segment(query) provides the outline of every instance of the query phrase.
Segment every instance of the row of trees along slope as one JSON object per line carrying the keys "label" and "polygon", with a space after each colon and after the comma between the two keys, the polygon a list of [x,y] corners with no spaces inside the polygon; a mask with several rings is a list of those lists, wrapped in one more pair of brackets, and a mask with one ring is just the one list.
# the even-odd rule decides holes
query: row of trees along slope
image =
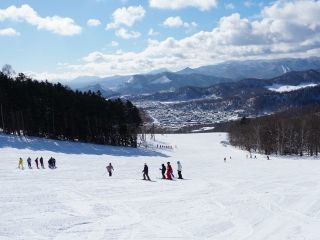
{"label": "row of trees along slope", "polygon": [[268,116],[256,118],[254,119],[244,118],[231,124],[229,128],[229,139],[231,144],[239,147],[248,151],[255,151],[266,154],[295,155],[318,155],[320,148],[320,107],[317,106],[296,109]]}
{"label": "row of trees along slope", "polygon": [[20,73],[17,77],[11,77],[9,73],[0,72],[0,105],[1,109],[0,127],[4,133],[20,135],[34,136],[64,140],[69,140],[101,144],[136,147],[137,145],[137,131],[142,122],[138,109],[130,101],[114,100],[106,100],[101,97],[99,93],[73,91],[59,83],[55,84],[47,82],[38,82]]}

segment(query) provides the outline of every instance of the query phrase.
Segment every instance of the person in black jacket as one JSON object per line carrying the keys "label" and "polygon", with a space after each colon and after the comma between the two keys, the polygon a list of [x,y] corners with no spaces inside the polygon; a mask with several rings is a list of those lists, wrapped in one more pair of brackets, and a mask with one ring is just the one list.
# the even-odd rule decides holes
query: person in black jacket
{"label": "person in black jacket", "polygon": [[38,156],[35,160],[36,165],[37,169],[39,169],[38,158]]}
{"label": "person in black jacket", "polygon": [[150,182],[150,178],[148,174],[148,167],[146,163],[144,164],[144,168],[142,172],[143,172],[143,180],[149,180]]}
{"label": "person in black jacket", "polygon": [[162,179],[166,179],[165,175],[166,171],[165,163],[164,165],[163,163],[160,169],[162,174]]}
{"label": "person in black jacket", "polygon": [[29,169],[32,169],[31,160],[30,156],[29,158],[28,156],[27,161]]}
{"label": "person in black jacket", "polygon": [[40,157],[40,164],[43,169],[46,168],[44,166],[43,157]]}

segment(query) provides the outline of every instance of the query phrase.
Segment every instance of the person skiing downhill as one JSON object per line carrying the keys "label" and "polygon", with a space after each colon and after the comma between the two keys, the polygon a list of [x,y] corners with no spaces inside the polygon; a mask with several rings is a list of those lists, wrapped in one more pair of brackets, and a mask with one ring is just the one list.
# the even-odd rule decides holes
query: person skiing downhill
{"label": "person skiing downhill", "polygon": [[29,158],[28,156],[27,161],[29,169],[32,169],[31,160],[30,156]]}
{"label": "person skiing downhill", "polygon": [[24,171],[23,160],[20,156],[19,161],[18,167],[20,170],[20,166],[22,171],[23,169]]}
{"label": "person skiing downhill", "polygon": [[172,168],[169,161],[168,163],[167,161],[167,171],[166,176],[168,180],[172,180],[172,172],[173,172]]}
{"label": "person skiing downhill", "polygon": [[111,163],[109,163],[109,164],[106,168],[109,174],[109,178],[110,177],[112,176],[112,171],[114,171],[114,169]]}
{"label": "person skiing downhill", "polygon": [[148,174],[148,167],[146,163],[144,164],[144,168],[142,172],[143,172],[143,180],[147,180],[151,181],[151,180]]}
{"label": "person skiing downhill", "polygon": [[165,164],[162,164],[161,168],[158,170],[161,170],[162,175],[162,179],[166,179],[165,172],[166,174],[166,169]]}
{"label": "person skiing downhill", "polygon": [[38,156],[35,160],[36,165],[37,169],[39,169],[39,165]]}
{"label": "person skiing downhill", "polygon": [[43,157],[40,157],[40,164],[43,169],[46,168],[44,166]]}
{"label": "person skiing downhill", "polygon": [[180,162],[181,161],[177,161],[177,165],[178,179],[183,179],[182,174],[182,166]]}

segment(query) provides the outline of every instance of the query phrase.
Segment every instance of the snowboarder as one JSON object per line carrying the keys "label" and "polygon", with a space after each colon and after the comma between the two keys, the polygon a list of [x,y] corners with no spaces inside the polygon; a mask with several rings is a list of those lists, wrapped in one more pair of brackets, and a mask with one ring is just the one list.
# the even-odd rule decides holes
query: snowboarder
{"label": "snowboarder", "polygon": [[162,179],[166,179],[165,175],[166,169],[165,164],[162,164],[161,168],[158,170],[161,170],[162,175]]}
{"label": "snowboarder", "polygon": [[170,180],[172,180],[172,172],[173,172],[170,162],[167,162],[167,172],[166,176],[167,174],[167,179]]}
{"label": "snowboarder", "polygon": [[178,179],[183,179],[182,174],[182,166],[180,162],[181,161],[177,161],[177,165]]}
{"label": "snowboarder", "polygon": [[18,167],[20,170],[20,166],[22,171],[23,169],[24,171],[23,160],[20,156],[19,161]]}
{"label": "snowboarder", "polygon": [[37,169],[39,169],[39,165],[38,156],[35,160],[36,165]]}
{"label": "snowboarder", "polygon": [[28,156],[27,161],[29,169],[32,169],[31,160],[30,156],[29,158]]}
{"label": "snowboarder", "polygon": [[109,174],[109,178],[110,177],[112,176],[112,171],[114,171],[114,169],[111,163],[109,163],[109,164],[106,168]]}
{"label": "snowboarder", "polygon": [[43,157],[40,157],[40,164],[43,170],[45,167],[44,166]]}
{"label": "snowboarder", "polygon": [[147,180],[151,181],[151,180],[148,174],[148,167],[146,163],[144,164],[144,168],[142,172],[143,172],[143,180]]}

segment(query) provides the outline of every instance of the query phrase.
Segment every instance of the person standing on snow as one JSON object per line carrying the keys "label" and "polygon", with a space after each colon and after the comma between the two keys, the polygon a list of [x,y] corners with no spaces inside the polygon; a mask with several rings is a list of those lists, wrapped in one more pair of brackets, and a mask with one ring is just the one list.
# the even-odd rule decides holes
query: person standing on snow
{"label": "person standing on snow", "polygon": [[162,175],[162,179],[166,179],[165,175],[166,171],[166,169],[165,164],[162,164],[161,168],[158,170],[161,170]]}
{"label": "person standing on snow", "polygon": [[144,164],[144,168],[142,172],[143,172],[143,180],[149,180],[150,182],[150,178],[148,174],[148,167],[146,163]]}
{"label": "person standing on snow", "polygon": [[18,167],[20,170],[20,166],[22,171],[23,169],[24,171],[23,160],[20,156],[19,161]]}
{"label": "person standing on snow", "polygon": [[109,163],[109,164],[106,168],[109,174],[109,178],[110,177],[112,176],[112,171],[114,171],[114,169],[111,163]]}
{"label": "person standing on snow", "polygon": [[35,160],[36,166],[38,170],[39,168],[38,156]]}
{"label": "person standing on snow", "polygon": [[32,158],[28,157],[27,161],[29,169],[32,169],[31,160],[31,159]]}
{"label": "person standing on snow", "polygon": [[166,175],[168,176],[166,176],[168,180],[172,180],[172,172],[173,172],[170,162],[167,162],[167,174]]}
{"label": "person standing on snow", "polygon": [[40,157],[40,164],[43,170],[45,167],[44,166],[43,157]]}
{"label": "person standing on snow", "polygon": [[181,161],[177,161],[177,165],[178,179],[183,179],[182,174],[182,166],[180,162]]}

